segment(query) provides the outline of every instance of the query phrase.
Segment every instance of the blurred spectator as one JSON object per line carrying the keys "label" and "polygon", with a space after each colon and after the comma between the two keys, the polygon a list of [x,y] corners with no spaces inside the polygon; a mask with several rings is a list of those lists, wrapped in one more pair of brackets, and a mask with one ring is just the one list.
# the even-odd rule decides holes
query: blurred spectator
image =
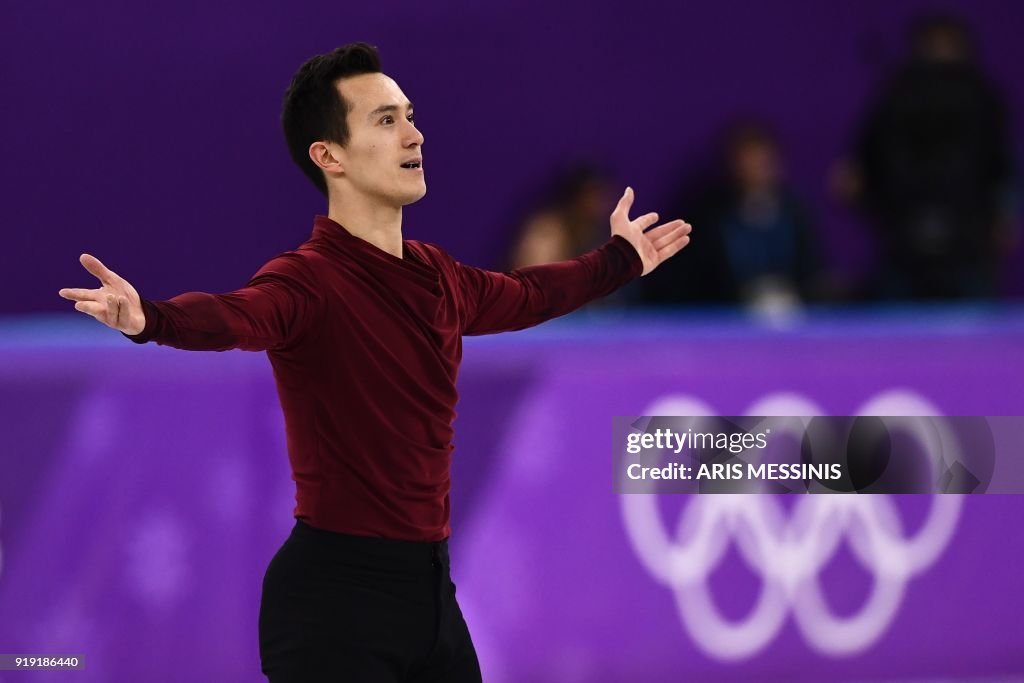
{"label": "blurred spectator", "polygon": [[610,236],[609,217],[615,202],[608,176],[595,165],[579,164],[561,172],[545,193],[540,205],[525,221],[510,258],[512,268],[548,263],[576,257],[608,240]]}
{"label": "blurred spectator", "polygon": [[800,303],[817,297],[817,284],[820,267],[819,252],[807,214],[801,203],[785,184],[780,146],[775,136],[764,125],[748,122],[731,127],[726,134],[721,154],[725,178],[703,192],[700,200],[684,212],[694,226],[693,244],[688,259],[652,274],[645,285],[644,299],[649,303],[668,304],[688,302],[723,303],[742,303],[758,311],[786,311],[799,307]]}
{"label": "blurred spectator", "polygon": [[972,36],[964,24],[951,17],[932,16],[915,20],[910,31],[911,56],[883,88],[860,131],[855,157],[835,175],[836,187],[846,198],[862,205],[877,229],[882,247],[880,275],[872,284],[870,293],[883,298],[935,298],[990,297],[997,293],[999,248],[1012,246],[1011,157],[1005,110],[999,93],[977,64]]}

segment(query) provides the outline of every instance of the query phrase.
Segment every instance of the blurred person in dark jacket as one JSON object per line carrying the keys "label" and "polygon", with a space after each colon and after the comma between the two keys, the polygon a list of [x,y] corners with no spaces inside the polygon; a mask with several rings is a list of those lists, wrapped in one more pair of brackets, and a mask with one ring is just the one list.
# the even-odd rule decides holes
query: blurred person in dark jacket
{"label": "blurred person in dark jacket", "polygon": [[967,27],[954,17],[933,16],[916,19],[910,30],[911,58],[887,81],[861,129],[854,160],[837,174],[837,189],[849,199],[860,203],[878,230],[882,250],[879,275],[869,287],[871,295],[891,299],[989,298],[997,294],[999,251],[1014,241],[1011,194],[1012,166],[1006,115],[1001,95],[976,62],[974,41]]}
{"label": "blurred person in dark jacket", "polygon": [[698,250],[686,265],[659,272],[645,287],[644,300],[653,304],[704,303],[740,303],[759,312],[783,312],[799,308],[803,302],[819,298],[820,262],[819,250],[807,211],[785,181],[780,145],[775,135],[762,123],[747,121],[732,126],[726,131],[722,148],[723,179],[703,191],[693,205],[694,224],[701,226],[701,238],[690,248]]}

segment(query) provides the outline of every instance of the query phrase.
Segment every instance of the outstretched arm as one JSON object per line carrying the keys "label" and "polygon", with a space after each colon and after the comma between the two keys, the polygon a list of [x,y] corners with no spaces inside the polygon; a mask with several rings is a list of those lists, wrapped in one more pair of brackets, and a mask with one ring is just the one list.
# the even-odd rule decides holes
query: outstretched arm
{"label": "outstretched arm", "polygon": [[282,348],[298,341],[315,323],[322,309],[322,298],[311,278],[298,263],[299,257],[288,254],[277,257],[263,267],[246,287],[224,294],[189,292],[165,301],[142,300],[133,286],[87,253],[80,260],[87,270],[100,280],[101,287],[97,289],[61,289],[59,293],[64,298],[76,301],[75,308],[120,331],[137,343],[151,341],[185,350],[226,350],[235,348],[253,351]]}
{"label": "outstretched arm", "polygon": [[649,213],[632,220],[628,216],[634,197],[632,189],[628,188],[610,217],[612,240],[603,246],[574,259],[541,266],[522,268],[506,273],[498,273],[458,264],[458,275],[464,302],[463,334],[476,335],[526,328],[570,312],[595,299],[606,295],[638,276],[647,274],[688,244],[691,226],[680,219],[651,228],[658,220],[658,214]]}

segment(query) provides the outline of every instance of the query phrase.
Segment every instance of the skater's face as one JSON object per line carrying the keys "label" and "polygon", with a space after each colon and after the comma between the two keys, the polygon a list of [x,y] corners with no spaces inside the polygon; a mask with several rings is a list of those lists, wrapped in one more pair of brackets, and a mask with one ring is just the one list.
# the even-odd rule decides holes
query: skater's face
{"label": "skater's face", "polygon": [[348,107],[347,122],[350,133],[348,143],[343,147],[337,146],[336,153],[340,168],[339,178],[358,193],[385,204],[401,206],[417,201],[425,195],[426,189],[422,155],[423,136],[414,124],[413,106],[394,80],[380,72],[342,79],[336,85]]}

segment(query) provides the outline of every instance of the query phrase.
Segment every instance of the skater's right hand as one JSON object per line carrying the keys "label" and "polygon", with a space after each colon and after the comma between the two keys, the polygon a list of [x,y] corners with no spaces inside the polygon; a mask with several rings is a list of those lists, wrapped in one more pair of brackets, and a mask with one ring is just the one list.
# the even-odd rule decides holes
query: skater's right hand
{"label": "skater's right hand", "polygon": [[80,263],[101,282],[101,287],[97,289],[66,288],[59,290],[59,295],[64,298],[75,301],[75,309],[88,314],[104,324],[129,335],[141,334],[145,326],[145,318],[139,295],[131,284],[106,267],[96,258],[88,254],[81,254]]}

